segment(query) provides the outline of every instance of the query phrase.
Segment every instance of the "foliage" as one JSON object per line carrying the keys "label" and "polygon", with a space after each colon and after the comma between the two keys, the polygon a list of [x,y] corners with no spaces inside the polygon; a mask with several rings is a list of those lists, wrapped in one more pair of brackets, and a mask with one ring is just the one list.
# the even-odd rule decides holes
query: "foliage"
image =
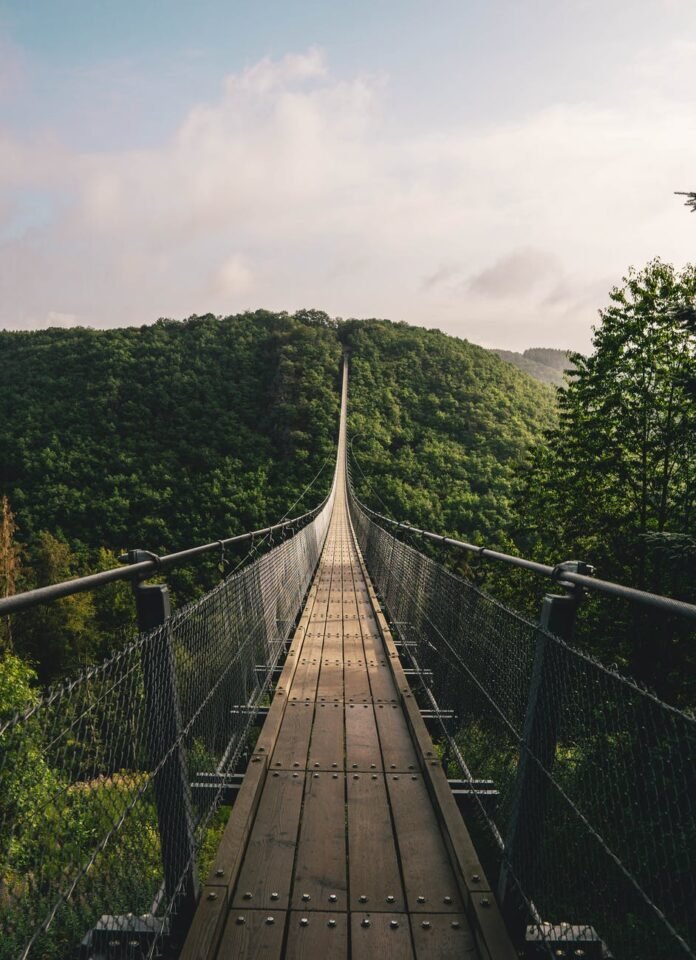
{"label": "foliage", "polygon": [[345,322],[339,333],[351,352],[349,423],[354,458],[367,479],[357,469],[354,478],[360,497],[373,508],[421,526],[491,546],[507,543],[513,516],[513,503],[518,487],[516,471],[544,427],[553,424],[554,404],[552,393],[484,349],[433,330],[375,320]]}
{"label": "foliage", "polygon": [[[696,299],[696,268],[688,265],[681,273],[657,259],[640,271],[631,270],[621,286],[613,289],[594,336],[594,351],[588,359],[575,354],[569,385],[559,391],[559,422],[536,449],[519,506],[518,543],[525,554],[557,562],[560,555],[578,556],[596,565],[600,576],[693,602],[695,595],[694,537],[696,533],[696,394],[692,388],[696,375],[696,333],[684,320],[684,307]],[[588,603],[586,641],[596,654],[619,662],[638,678],[655,686],[664,697],[682,690],[693,658],[685,629],[661,629],[652,615],[613,606],[608,613],[593,602]]]}
{"label": "foliage", "polygon": [[[182,323],[163,319],[151,326],[110,330],[74,329],[0,334],[4,376],[0,382],[0,493],[8,496],[20,527],[13,543],[23,551],[24,566],[16,589],[27,589],[117,564],[117,556],[131,546],[162,553],[267,525],[284,515],[333,452],[338,418],[338,376],[341,351],[332,321],[320,311],[302,311],[294,316],[259,311],[226,318],[192,317]],[[119,643],[133,621],[127,586],[115,586],[12,618],[17,651],[37,664],[41,680],[48,683],[100,658]],[[186,601],[218,577],[215,560],[173,571],[168,579],[175,601]],[[300,513],[320,501],[330,482],[330,465],[294,510]]]}
{"label": "foliage", "polygon": [[[342,344],[352,348],[351,422],[361,463],[394,514],[489,542],[501,542],[510,530],[516,466],[542,427],[552,422],[552,395],[487,351],[439,333],[383,321],[335,322],[318,310],[303,310],[293,315],[260,311],[223,318],[194,316],[183,322],[161,320],[152,326],[101,331],[78,329],[0,334],[5,373],[0,388],[0,447],[5,453],[0,474],[0,491],[9,497],[20,528],[13,541],[23,555],[18,590],[114,566],[123,549],[138,546],[160,553],[273,523],[289,509],[324,463],[328,466],[294,511],[299,513],[317,503],[329,485],[338,417],[338,375]],[[44,684],[104,657],[132,626],[132,606],[126,585],[116,585],[13,618],[16,650],[36,665]],[[184,601],[215,580],[217,557],[211,563],[179,569],[167,575],[176,601]]]}
{"label": "foliage", "polygon": [[[20,570],[21,551],[15,538],[16,530],[16,524],[6,494],[0,500],[0,597],[8,597],[14,595]],[[12,650],[12,638],[10,617],[0,619],[0,650]]]}

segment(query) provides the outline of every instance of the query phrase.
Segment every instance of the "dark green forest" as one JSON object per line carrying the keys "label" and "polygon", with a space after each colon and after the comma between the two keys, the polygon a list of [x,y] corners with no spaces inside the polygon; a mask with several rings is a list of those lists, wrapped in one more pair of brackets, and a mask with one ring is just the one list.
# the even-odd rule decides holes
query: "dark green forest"
{"label": "dark green forest", "polygon": [[[160,554],[273,523],[290,511],[293,516],[319,503],[330,483],[337,430],[340,359],[345,346],[352,354],[351,428],[362,465],[393,512],[493,542],[509,533],[518,470],[532,444],[553,420],[553,394],[486,351],[441,333],[380,320],[335,322],[319,311],[308,310],[292,315],[262,311],[223,318],[207,316],[114,330],[72,329],[0,334],[4,376],[0,388],[0,494],[5,498],[3,594],[116,565],[120,552],[137,546]],[[5,644],[37,664],[42,681],[52,681],[106,654],[130,626],[132,613],[126,585],[70,598],[5,623]],[[214,563],[175,570],[168,577],[176,601],[183,602],[220,575]],[[317,474],[316,482],[294,503]]]}
{"label": "dark green forest", "polygon": [[[0,533],[0,592],[6,594],[115,565],[120,552],[137,546],[160,554],[266,525],[309,509],[322,499],[330,483],[337,427],[340,359],[346,349],[351,363],[349,422],[354,483],[360,497],[371,507],[422,527],[552,563],[575,556],[593,563],[602,577],[693,600],[696,402],[693,315],[694,267],[679,272],[659,261],[632,272],[612,291],[595,333],[594,352],[588,357],[538,349],[525,352],[531,362],[571,368],[561,389],[540,383],[491,352],[440,332],[382,320],[334,320],[316,309],[290,314],[259,311],[221,318],[210,315],[113,330],[74,329],[0,334],[3,376],[0,386],[0,498],[5,498]],[[132,627],[132,604],[125,584],[62,601],[0,625],[2,644],[36,665],[41,681],[49,683],[105,656]],[[667,633],[636,611],[589,601],[584,608],[581,641],[593,654],[632,673],[674,701],[691,703],[692,643],[681,627]],[[471,563],[461,556],[442,558],[531,616],[547,584]],[[176,604],[188,600],[220,577],[216,560],[172,571],[168,579]]]}

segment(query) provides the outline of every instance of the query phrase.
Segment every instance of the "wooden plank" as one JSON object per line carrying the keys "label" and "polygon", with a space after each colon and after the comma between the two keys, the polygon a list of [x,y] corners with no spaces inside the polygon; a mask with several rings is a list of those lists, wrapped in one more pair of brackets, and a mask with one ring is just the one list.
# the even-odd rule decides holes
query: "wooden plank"
{"label": "wooden plank", "polygon": [[287,909],[289,901],[293,863],[299,827],[301,806],[304,788],[304,775],[285,771],[268,774],[250,836],[233,899],[233,909],[259,908],[277,910]]}
{"label": "wooden plank", "polygon": [[345,765],[345,737],[344,730],[345,724],[343,703],[338,702],[317,705],[310,743],[308,768],[312,770],[343,770]]}
{"label": "wooden plank", "polygon": [[291,908],[306,911],[347,909],[346,845],[345,832],[345,773],[316,772],[307,775],[301,825],[296,855],[291,900]]}
{"label": "wooden plank", "polygon": [[371,690],[368,677],[367,670],[363,663],[344,668],[344,699],[348,702],[359,703],[370,702],[372,698]]}
{"label": "wooden plank", "polygon": [[383,771],[383,764],[373,706],[369,703],[364,704],[345,704],[346,770],[350,772],[357,771]]}
{"label": "wooden plank", "polygon": [[408,919],[405,915],[391,913],[352,913],[351,918],[351,960],[374,960],[381,957],[387,960],[413,960],[414,956]]}
{"label": "wooden plank", "polygon": [[290,915],[288,926],[288,936],[285,960],[343,960],[348,958],[348,923],[346,914],[316,913],[312,914],[293,911]]}
{"label": "wooden plank", "polygon": [[365,657],[362,639],[359,633],[354,633],[346,632],[343,637],[343,651],[344,663],[346,666],[359,664],[364,666],[365,662]]}
{"label": "wooden plank", "polygon": [[342,659],[340,658],[330,659],[325,657],[322,661],[318,683],[316,696],[319,701],[323,700],[328,701],[339,700],[343,700],[344,692],[344,677]]}
{"label": "wooden plank", "polygon": [[180,956],[181,960],[207,960],[214,956],[227,917],[228,897],[227,887],[210,885],[206,884],[201,891],[201,898],[186,938],[185,944]]}
{"label": "wooden plank", "polygon": [[467,919],[463,914],[419,914],[411,917],[411,924],[416,960],[478,960],[479,956]]}
{"label": "wooden plank", "polygon": [[217,956],[218,960],[277,960],[282,957],[283,938],[286,921],[286,915],[283,911],[273,912],[246,909],[239,911],[232,911],[229,915]]}
{"label": "wooden plank", "polygon": [[413,772],[419,770],[418,758],[400,704],[376,704],[375,711],[381,748],[386,771],[405,772]]}
{"label": "wooden plank", "polygon": [[280,728],[271,761],[271,769],[304,769],[306,764],[314,712],[314,702],[300,701],[292,701],[287,704],[286,711]]}
{"label": "wooden plank", "polygon": [[364,629],[362,636],[364,649],[367,659],[377,657],[384,654],[384,647],[381,639],[376,629],[372,630]]}
{"label": "wooden plank", "polygon": [[386,778],[390,803],[403,873],[409,912],[464,912],[464,906],[433,808],[422,776],[407,774],[389,774]]}
{"label": "wooden plank", "polygon": [[297,666],[289,692],[289,700],[297,700],[314,699],[319,676],[321,652],[314,656],[306,656],[303,649],[303,655]]}
{"label": "wooden plank", "polygon": [[369,680],[372,693],[372,697],[375,702],[395,702],[397,699],[397,692],[389,666],[383,658],[378,660],[372,658],[368,660],[367,667]]}
{"label": "wooden plank", "polygon": [[350,906],[351,910],[377,912],[401,912],[406,909],[386,790],[383,776],[378,774],[356,774],[348,773],[347,779],[348,847]]}

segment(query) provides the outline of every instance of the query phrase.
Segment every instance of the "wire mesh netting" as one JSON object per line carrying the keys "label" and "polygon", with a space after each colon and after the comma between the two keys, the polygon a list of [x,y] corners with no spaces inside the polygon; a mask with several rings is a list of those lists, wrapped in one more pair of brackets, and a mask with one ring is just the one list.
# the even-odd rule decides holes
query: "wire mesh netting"
{"label": "wire mesh netting", "polygon": [[247,748],[257,709],[269,692],[273,667],[281,656],[311,580],[326,534],[332,503],[330,496],[320,513],[300,531],[226,579],[205,596],[175,613],[164,625],[141,634],[109,660],[43,696],[18,676],[3,675],[13,692],[15,712],[8,717],[7,702],[0,701],[0,959],[37,958],[155,956],[161,954],[187,888],[208,867],[224,822],[221,807],[230,776]]}
{"label": "wire mesh netting", "polygon": [[391,534],[369,518],[351,498],[352,520],[370,573],[419,679],[421,706],[437,710],[442,719],[442,750],[450,776],[471,784],[468,825],[492,883],[498,882],[511,930],[533,942],[540,956],[664,960],[696,956],[696,773],[696,721],[558,639]]}

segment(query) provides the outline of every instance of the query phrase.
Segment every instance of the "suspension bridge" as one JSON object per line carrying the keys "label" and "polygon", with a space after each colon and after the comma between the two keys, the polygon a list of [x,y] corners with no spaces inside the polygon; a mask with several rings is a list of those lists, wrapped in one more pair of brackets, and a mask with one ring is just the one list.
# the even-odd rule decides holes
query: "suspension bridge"
{"label": "suspension bridge", "polygon": [[[109,959],[165,956],[191,960],[222,958],[388,958],[511,960],[516,957],[642,958],[657,960],[696,956],[694,720],[576,650],[570,641],[580,591],[592,590],[653,608],[669,623],[696,620],[696,607],[596,579],[582,563],[546,566],[440,537],[367,510],[352,493],[346,443],[348,372],[344,366],[337,460],[330,494],[313,512],[263,530],[163,557],[133,550],[129,566],[0,600],[0,616],[123,578],[133,581],[140,633],[111,659],[44,695],[27,690],[24,703],[0,715],[0,957]],[[404,540],[405,532],[552,578],[558,592],[546,595],[538,621],[522,617]],[[282,538],[199,600],[172,613],[165,584],[147,582],[174,565],[237,543],[274,537]]]}

